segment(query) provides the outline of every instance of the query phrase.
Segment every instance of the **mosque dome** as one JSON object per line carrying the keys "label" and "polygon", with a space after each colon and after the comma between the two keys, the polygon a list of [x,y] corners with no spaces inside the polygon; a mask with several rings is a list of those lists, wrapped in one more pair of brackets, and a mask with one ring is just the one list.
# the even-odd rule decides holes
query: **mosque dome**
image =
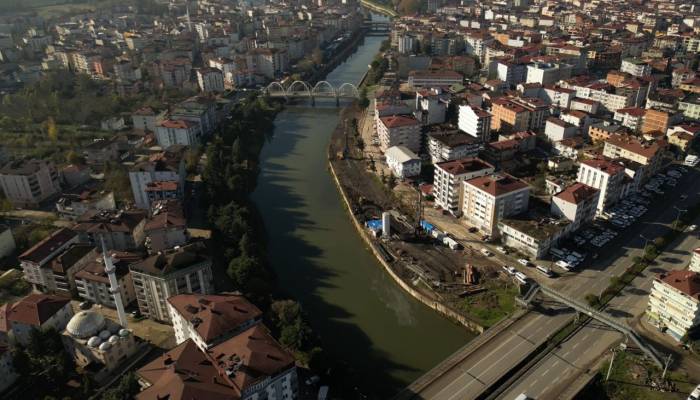
{"label": "mosque dome", "polygon": [[81,311],[74,315],[67,324],[66,329],[71,336],[82,339],[97,335],[98,332],[103,329],[105,325],[105,321],[103,316],[97,312],[86,310],[88,311]]}

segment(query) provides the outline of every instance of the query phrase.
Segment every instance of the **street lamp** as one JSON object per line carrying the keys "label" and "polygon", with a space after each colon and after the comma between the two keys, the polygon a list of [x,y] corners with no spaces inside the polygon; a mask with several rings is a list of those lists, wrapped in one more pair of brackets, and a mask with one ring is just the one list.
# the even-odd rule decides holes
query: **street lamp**
{"label": "street lamp", "polygon": [[678,214],[676,220],[674,221],[676,226],[677,224],[678,226],[678,221],[679,223],[681,213],[686,212],[687,212],[687,209],[681,209],[676,206],[673,206],[674,209],[678,211]]}
{"label": "street lamp", "polygon": [[648,244],[648,243],[651,239],[646,238],[645,236],[640,234],[640,238],[644,239],[645,241],[644,245],[643,250],[646,250],[646,248]]}

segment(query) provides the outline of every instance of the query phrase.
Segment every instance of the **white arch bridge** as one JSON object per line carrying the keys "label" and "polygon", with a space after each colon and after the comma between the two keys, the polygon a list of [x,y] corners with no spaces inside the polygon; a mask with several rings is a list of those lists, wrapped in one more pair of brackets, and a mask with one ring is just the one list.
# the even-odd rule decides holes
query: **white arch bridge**
{"label": "white arch bridge", "polygon": [[298,80],[293,82],[285,88],[281,82],[272,82],[262,91],[269,96],[288,99],[293,98],[310,98],[313,105],[316,98],[330,98],[335,99],[337,104],[339,104],[340,99],[357,99],[360,95],[358,88],[353,83],[343,83],[337,88],[327,81],[320,81],[312,86],[307,82]]}

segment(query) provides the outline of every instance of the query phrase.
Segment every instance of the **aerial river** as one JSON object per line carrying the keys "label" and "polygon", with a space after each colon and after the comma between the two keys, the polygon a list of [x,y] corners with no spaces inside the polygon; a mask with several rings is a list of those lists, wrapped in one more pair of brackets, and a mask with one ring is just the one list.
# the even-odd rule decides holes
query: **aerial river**
{"label": "aerial river", "polygon": [[[342,360],[363,378],[356,382],[359,392],[386,399],[473,338],[472,334],[416,301],[396,285],[366,248],[351,222],[327,168],[327,147],[330,135],[339,119],[335,101],[316,106],[289,106],[276,117],[274,137],[262,151],[262,169],[254,199],[264,219],[269,241],[269,256],[281,288],[298,301],[309,315],[314,329],[321,336],[324,348],[332,357]],[[385,37],[366,37],[355,53],[328,75],[327,80],[337,87],[344,82],[357,84],[367,69]]]}

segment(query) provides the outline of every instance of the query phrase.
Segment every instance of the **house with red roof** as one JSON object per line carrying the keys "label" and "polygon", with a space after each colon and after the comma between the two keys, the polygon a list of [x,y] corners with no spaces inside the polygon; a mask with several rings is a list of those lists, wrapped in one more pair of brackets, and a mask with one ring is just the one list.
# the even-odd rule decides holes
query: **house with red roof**
{"label": "house with red roof", "polygon": [[571,221],[571,230],[575,231],[582,225],[593,220],[595,216],[600,190],[582,183],[577,182],[552,197],[551,212],[558,217],[562,217]]}
{"label": "house with red roof", "polygon": [[31,294],[15,303],[6,303],[0,307],[0,341],[13,341],[26,346],[29,342],[32,329],[46,330],[51,329],[62,331],[74,314],[69,298],[58,296],[42,294]]}

